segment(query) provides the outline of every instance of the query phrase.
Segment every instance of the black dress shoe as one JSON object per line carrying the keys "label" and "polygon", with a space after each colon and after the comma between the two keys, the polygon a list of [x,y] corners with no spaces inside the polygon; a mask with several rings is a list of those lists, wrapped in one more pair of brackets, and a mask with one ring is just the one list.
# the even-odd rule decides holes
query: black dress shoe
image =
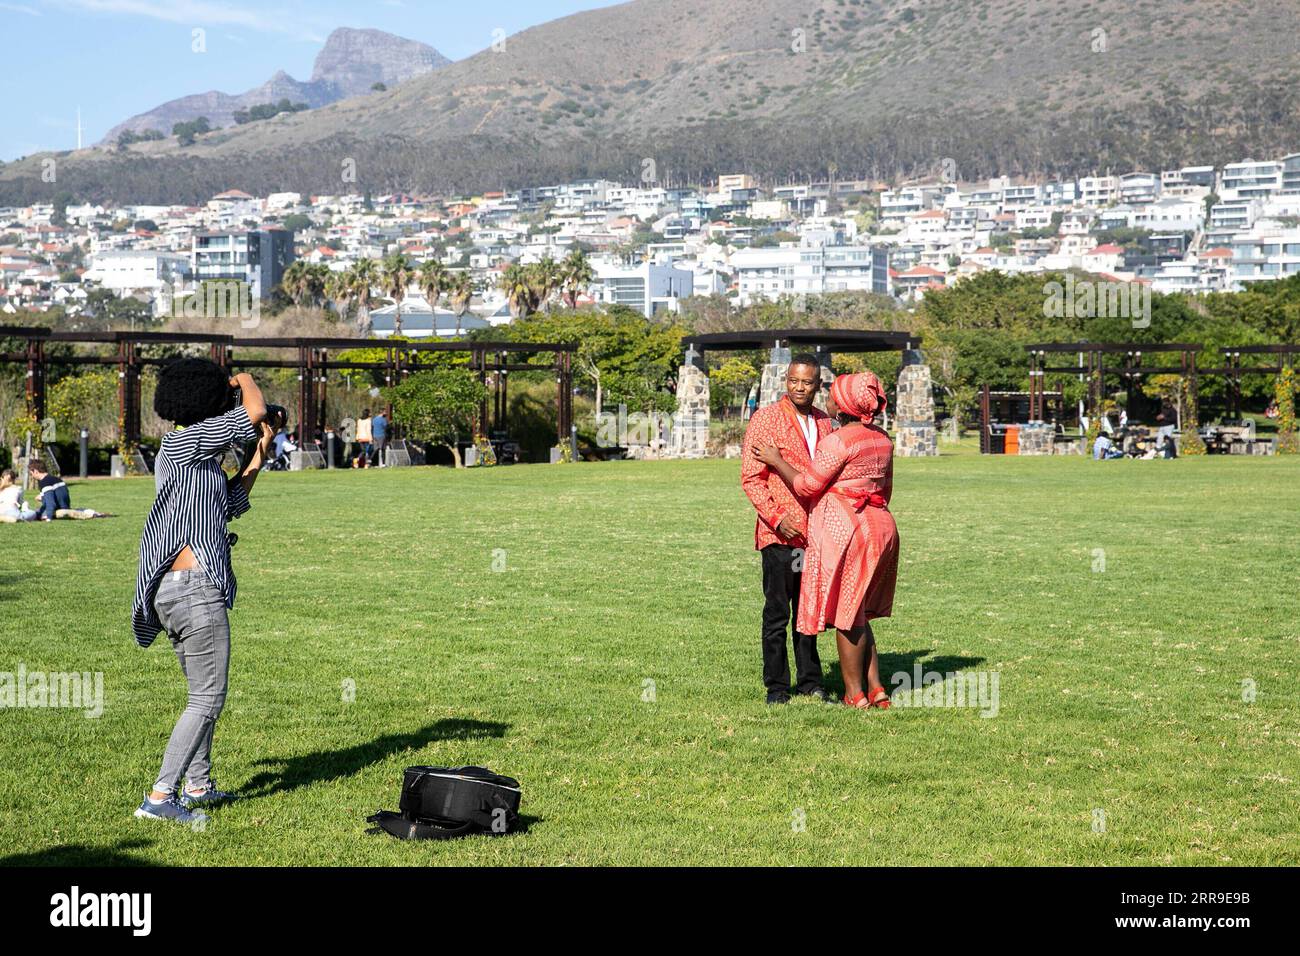
{"label": "black dress shoe", "polygon": [[767,693],[766,703],[770,705],[781,704],[786,704],[790,702],[790,697],[789,693],[782,691],[775,691]]}
{"label": "black dress shoe", "polygon": [[827,691],[820,686],[808,691],[801,691],[797,692],[798,696],[805,696],[814,698],[824,703],[830,702],[831,698]]}

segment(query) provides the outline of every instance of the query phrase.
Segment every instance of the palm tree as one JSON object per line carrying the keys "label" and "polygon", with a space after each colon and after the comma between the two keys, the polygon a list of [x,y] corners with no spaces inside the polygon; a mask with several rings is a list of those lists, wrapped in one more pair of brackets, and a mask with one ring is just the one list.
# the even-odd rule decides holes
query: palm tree
{"label": "palm tree", "polygon": [[358,327],[364,334],[369,328],[369,312],[372,290],[378,279],[378,271],[374,259],[363,258],[358,260],[348,272],[348,283],[350,290],[358,305]]}
{"label": "palm tree", "polygon": [[447,280],[447,290],[450,301],[457,318],[456,335],[460,336],[462,331],[461,320],[468,311],[475,290],[473,282],[468,272],[461,271],[453,274]]}
{"label": "palm tree", "polygon": [[416,282],[429,305],[431,310],[436,313],[437,303],[443,292],[448,290],[448,275],[442,263],[435,259],[430,259],[422,263],[418,271]]}
{"label": "palm tree", "polygon": [[322,305],[326,297],[325,292],[325,285],[331,273],[327,265],[323,263],[318,263],[311,266],[309,270],[309,295],[311,306]]}
{"label": "palm tree", "polygon": [[561,283],[561,277],[560,268],[553,258],[548,256],[528,267],[529,283],[533,290],[534,310],[539,305],[548,313],[551,298]]}
{"label": "palm tree", "polygon": [[383,261],[381,280],[384,293],[393,300],[396,308],[394,320],[394,336],[401,336],[401,305],[411,280],[412,273],[409,264],[404,255],[397,252]]}
{"label": "palm tree", "polygon": [[527,269],[516,263],[507,267],[502,273],[498,281],[499,287],[506,297],[511,314],[517,318],[526,317],[532,309],[534,292]]}
{"label": "palm tree", "polygon": [[575,248],[565,257],[560,266],[560,275],[562,295],[571,310],[575,308],[578,294],[588,288],[595,279],[595,273],[586,255],[581,249]]}
{"label": "palm tree", "polygon": [[280,284],[280,289],[295,305],[302,307],[310,295],[312,282],[311,265],[305,260],[299,259],[290,264],[283,274]]}
{"label": "palm tree", "polygon": [[344,272],[330,270],[323,283],[323,294],[334,306],[337,316],[341,319],[345,317],[349,303],[353,294],[349,275]]}

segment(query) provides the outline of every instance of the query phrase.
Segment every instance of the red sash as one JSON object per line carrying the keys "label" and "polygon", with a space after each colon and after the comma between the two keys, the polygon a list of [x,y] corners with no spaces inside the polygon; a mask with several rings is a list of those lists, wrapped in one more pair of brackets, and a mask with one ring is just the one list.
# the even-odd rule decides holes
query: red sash
{"label": "red sash", "polygon": [[850,492],[832,488],[831,493],[848,499],[852,502],[856,512],[862,512],[867,505],[883,509],[887,508],[887,500],[877,492]]}

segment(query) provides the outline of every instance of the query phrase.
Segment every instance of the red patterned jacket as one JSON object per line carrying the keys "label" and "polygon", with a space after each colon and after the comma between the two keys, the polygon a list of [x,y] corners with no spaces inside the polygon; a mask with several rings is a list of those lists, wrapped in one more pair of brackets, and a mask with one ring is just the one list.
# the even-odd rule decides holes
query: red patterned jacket
{"label": "red patterned jacket", "polygon": [[[755,548],[760,550],[771,544],[785,544],[797,547],[805,547],[808,503],[796,497],[779,475],[757,460],[754,448],[770,443],[778,446],[783,458],[802,472],[812,465],[806,442],[793,405],[786,395],[777,402],[755,410],[747,427],[742,447],[741,483],[743,491],[756,509]],[[833,422],[826,413],[814,407],[810,413],[816,424],[818,441],[833,430]],[[789,539],[782,538],[775,530],[783,517],[789,518],[791,524],[798,528],[799,534]]]}

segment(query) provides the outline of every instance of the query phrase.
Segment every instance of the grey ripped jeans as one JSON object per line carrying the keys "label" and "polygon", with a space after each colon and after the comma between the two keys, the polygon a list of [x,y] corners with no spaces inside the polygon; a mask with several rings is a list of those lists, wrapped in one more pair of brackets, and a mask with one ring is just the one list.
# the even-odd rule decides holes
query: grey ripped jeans
{"label": "grey ripped jeans", "polygon": [[210,785],[210,755],[215,723],[223,708],[227,692],[230,649],[230,634],[227,611],[222,594],[207,578],[201,569],[168,571],[160,585],[154,602],[158,617],[172,644],[188,685],[188,702],[171,735],[154,789],[162,793],[175,793],[183,776],[188,778],[190,790],[201,791]]}

